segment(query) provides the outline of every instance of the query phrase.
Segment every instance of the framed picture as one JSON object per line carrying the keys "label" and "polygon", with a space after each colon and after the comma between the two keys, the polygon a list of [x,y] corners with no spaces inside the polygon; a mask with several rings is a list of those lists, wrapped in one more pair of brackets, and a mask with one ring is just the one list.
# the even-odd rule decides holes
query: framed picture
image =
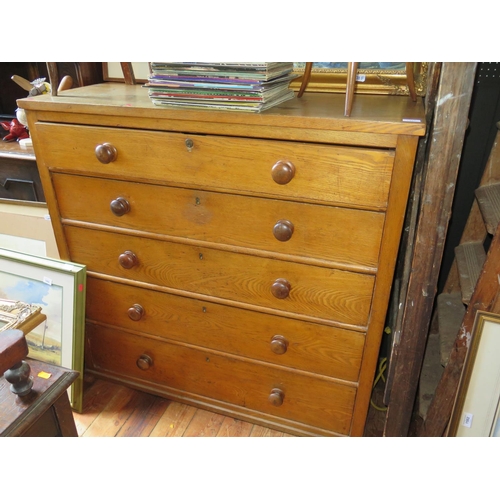
{"label": "framed picture", "polygon": [[82,406],[85,306],[86,267],[78,264],[18,252],[0,248],[0,299],[10,301],[19,301],[41,310],[46,319],[26,335],[29,349],[28,357],[78,371],[80,375],[69,389],[70,402],[75,411],[82,412]]}
{"label": "framed picture", "polygon": [[[366,94],[409,95],[406,70],[406,63],[396,62],[359,62],[355,89],[355,93]],[[347,62],[314,62],[306,92],[318,92],[345,93],[347,78]],[[413,63],[413,69],[416,92],[418,96],[425,96],[426,91],[428,62]],[[294,71],[299,77],[292,81],[290,87],[294,90],[299,91],[305,67],[305,62],[294,62]]]}
{"label": "framed picture", "polygon": [[6,330],[15,329],[21,330],[26,334],[28,333],[47,318],[41,312],[41,307],[15,300],[4,299],[0,298],[0,333]]}
{"label": "framed picture", "polygon": [[[121,68],[120,62],[103,62],[103,79],[107,81],[124,82],[125,80],[123,72]],[[132,62],[132,66],[134,73],[135,78],[138,83],[147,83],[150,75],[150,62]]]}
{"label": "framed picture", "polygon": [[500,315],[482,311],[478,311],[474,322],[470,345],[465,363],[449,428],[448,435],[459,437],[487,437],[491,436],[500,437],[500,355]]}

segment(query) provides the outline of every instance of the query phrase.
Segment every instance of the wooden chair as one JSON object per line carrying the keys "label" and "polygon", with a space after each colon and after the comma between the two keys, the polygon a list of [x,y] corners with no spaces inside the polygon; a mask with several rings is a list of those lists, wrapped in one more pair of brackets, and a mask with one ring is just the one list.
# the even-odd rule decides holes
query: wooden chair
{"label": "wooden chair", "polygon": [[[345,103],[344,116],[349,117],[351,113],[354,96],[356,77],[359,63],[355,62],[350,62],[349,61],[347,71],[346,98]],[[413,67],[413,63],[406,62],[406,71],[407,83],[411,99],[416,102],[417,98],[416,94]],[[306,62],[303,78],[297,97],[300,99],[305,91],[310,80],[313,63],[311,62]]]}
{"label": "wooden chair", "polygon": [[[59,83],[59,74],[56,62],[46,62],[50,82],[51,86],[51,93],[53,96],[57,96],[58,92],[71,88],[72,84],[72,79],[67,74]],[[121,67],[124,75],[125,83],[131,85],[135,85],[136,81],[133,69],[131,62],[121,62]]]}

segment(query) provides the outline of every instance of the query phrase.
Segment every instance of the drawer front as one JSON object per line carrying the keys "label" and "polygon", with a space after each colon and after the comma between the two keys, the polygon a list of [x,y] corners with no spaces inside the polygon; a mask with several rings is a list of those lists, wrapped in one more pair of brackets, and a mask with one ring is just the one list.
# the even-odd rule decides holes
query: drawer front
{"label": "drawer front", "polygon": [[[246,255],[193,246],[67,226],[65,231],[72,261],[85,264],[90,271],[201,294],[309,316],[313,316],[348,324],[363,326],[367,325],[375,276]],[[127,265],[133,266],[125,269],[119,261]]]}
{"label": "drawer front", "polygon": [[372,269],[377,266],[384,219],[384,213],[300,203],[194,190],[107,180],[62,174],[55,174],[52,179],[56,189],[61,216],[65,219],[75,220],[192,239],[288,254],[292,256],[330,260],[346,265],[365,266]]}
{"label": "drawer front", "polygon": [[275,364],[351,381],[357,381],[365,337],[362,333],[260,313],[208,302],[106,281],[89,277],[87,281],[87,295],[86,312],[89,319],[125,329],[196,345]]}
{"label": "drawer front", "polygon": [[[170,184],[262,195],[274,198],[324,202],[344,205],[382,209],[386,207],[395,152],[388,150],[295,143],[282,141],[210,136],[199,136],[186,134],[94,127],[37,123],[38,152],[50,170],[82,173],[101,177]],[[116,159],[105,165],[96,158],[96,146],[111,144],[116,152]],[[192,148],[186,146],[186,139],[192,140]]]}
{"label": "drawer front", "polygon": [[[112,373],[121,376],[162,385],[191,395],[195,394],[283,418],[344,434],[349,432],[356,389],[324,378],[310,377],[298,372],[290,371],[197,349],[185,347],[109,328],[88,324],[86,361],[89,368]],[[274,402],[279,403],[282,395],[282,405],[276,406],[269,400],[272,392]]]}

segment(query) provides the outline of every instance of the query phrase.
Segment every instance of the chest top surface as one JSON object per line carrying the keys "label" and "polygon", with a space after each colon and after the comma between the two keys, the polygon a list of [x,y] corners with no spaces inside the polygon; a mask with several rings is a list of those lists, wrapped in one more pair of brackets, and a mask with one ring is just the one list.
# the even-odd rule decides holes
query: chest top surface
{"label": "chest top surface", "polygon": [[[207,110],[183,110],[155,106],[148,96],[147,89],[139,85],[127,85],[120,83],[106,83],[64,91],[57,96],[46,95],[18,100],[18,105],[26,110],[38,111],[38,119],[70,121],[74,123],[99,123],[126,127],[168,129],[190,129],[196,133],[195,122],[202,133],[211,126],[214,132],[242,136],[249,135],[280,135],[281,130],[284,138],[295,139],[294,132],[306,130],[328,132],[349,132],[423,136],[425,131],[425,115],[422,101],[413,102],[406,96],[356,95],[351,116],[343,117],[345,94],[307,93],[300,99],[296,98],[261,113],[253,113]],[[274,132],[268,131],[271,126]]]}

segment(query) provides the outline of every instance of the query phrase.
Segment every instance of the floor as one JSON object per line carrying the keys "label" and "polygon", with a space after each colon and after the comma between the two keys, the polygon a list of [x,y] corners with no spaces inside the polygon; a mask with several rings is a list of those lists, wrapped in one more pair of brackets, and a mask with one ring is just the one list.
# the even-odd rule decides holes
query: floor
{"label": "floor", "polygon": [[[97,378],[86,376],[84,386],[83,413],[73,413],[79,437],[294,437],[288,434],[254,424],[165,399]],[[365,432],[365,436],[370,437],[382,436],[385,413],[370,406]],[[375,406],[382,407],[383,386],[377,386],[372,396],[372,400]]]}

